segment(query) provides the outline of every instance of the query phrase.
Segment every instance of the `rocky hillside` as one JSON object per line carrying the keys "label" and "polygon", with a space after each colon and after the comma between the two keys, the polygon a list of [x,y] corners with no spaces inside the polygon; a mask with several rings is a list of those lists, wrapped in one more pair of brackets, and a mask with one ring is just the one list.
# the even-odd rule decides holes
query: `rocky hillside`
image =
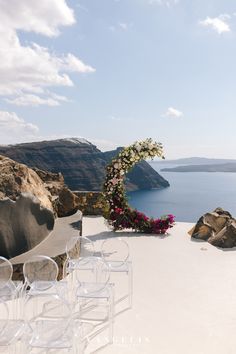
{"label": "rocky hillside", "polygon": [[50,192],[46,188],[42,180],[36,172],[24,165],[5,157],[0,155],[0,200],[4,199],[8,197],[14,201],[23,193],[28,193],[32,194],[37,197],[40,202],[42,206],[48,209],[53,209]]}
{"label": "rocky hillside", "polygon": [[[0,201],[10,198],[10,200],[15,201],[23,195],[32,195],[38,199],[41,207],[51,210],[54,214],[60,217],[71,215],[77,211],[82,206],[80,198],[65,185],[63,176],[59,173],[54,173],[41,170],[37,168],[32,169],[24,164],[15,161],[7,157],[0,155]],[[0,219],[0,239],[1,237],[2,224]],[[25,204],[29,205],[27,200]]]}
{"label": "rocky hillside", "polygon": [[[61,172],[65,179],[65,183],[73,190],[84,190],[97,191],[101,190],[105,174],[105,168],[108,162],[116,155],[118,151],[102,152],[94,145],[84,139],[70,138],[72,139],[63,139],[48,141],[18,144],[16,145],[0,146],[0,154],[31,167],[36,167],[40,169],[57,173]],[[142,161],[141,163],[137,164],[131,172],[127,176],[127,186],[128,190],[148,189],[166,187],[170,184],[162,177],[146,162]]]}

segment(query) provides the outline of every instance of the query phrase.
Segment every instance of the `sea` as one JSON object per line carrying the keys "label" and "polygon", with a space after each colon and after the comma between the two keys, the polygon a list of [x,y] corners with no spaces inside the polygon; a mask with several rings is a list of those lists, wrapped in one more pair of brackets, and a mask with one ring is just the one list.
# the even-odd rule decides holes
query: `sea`
{"label": "sea", "polygon": [[176,216],[176,221],[189,222],[196,222],[204,213],[213,211],[215,208],[220,207],[230,212],[236,218],[236,173],[230,173],[216,172],[212,173],[206,172],[162,172],[160,168],[169,167],[175,167],[176,165],[165,163],[166,164],[151,162],[151,166],[167,180],[169,181],[170,187],[160,189],[136,191],[128,193],[129,204],[140,211],[144,212],[147,216],[156,218],[168,214],[172,214]]}

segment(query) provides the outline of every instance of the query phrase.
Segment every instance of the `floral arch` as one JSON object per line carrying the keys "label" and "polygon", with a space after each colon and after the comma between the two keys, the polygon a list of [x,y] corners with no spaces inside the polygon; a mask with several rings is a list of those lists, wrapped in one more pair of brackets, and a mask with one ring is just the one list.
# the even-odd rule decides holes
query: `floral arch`
{"label": "floral arch", "polygon": [[105,217],[110,225],[114,228],[115,231],[125,229],[132,229],[139,232],[157,234],[163,234],[174,225],[174,216],[170,214],[161,217],[157,219],[149,218],[145,214],[134,209],[129,206],[125,191],[124,180],[126,173],[132,169],[134,165],[143,159],[152,158],[152,159],[156,156],[164,159],[163,152],[163,148],[161,143],[153,142],[150,138],[143,141],[137,142],[123,149],[112,161],[107,167],[106,171],[107,171],[104,187],[103,195],[106,203]]}

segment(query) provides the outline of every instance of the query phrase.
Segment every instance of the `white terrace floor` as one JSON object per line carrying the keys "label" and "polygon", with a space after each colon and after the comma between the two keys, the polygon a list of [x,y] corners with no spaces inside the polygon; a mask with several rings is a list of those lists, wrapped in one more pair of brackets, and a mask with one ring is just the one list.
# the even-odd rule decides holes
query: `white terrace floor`
{"label": "white terrace floor", "polygon": [[[207,243],[192,241],[187,233],[193,224],[178,223],[171,231],[169,236],[163,237],[123,233],[119,233],[129,244],[133,263],[134,275],[134,285],[133,308],[120,314],[115,320],[114,331],[114,345],[103,348],[100,352],[106,354],[135,354],[139,353],[146,354],[236,354],[236,348],[235,336],[236,326],[236,250],[224,251],[216,248]],[[113,237],[114,233],[108,230],[104,223],[104,219],[100,217],[85,217],[84,222],[84,231],[82,235],[92,237],[98,250],[100,242],[108,237]]]}

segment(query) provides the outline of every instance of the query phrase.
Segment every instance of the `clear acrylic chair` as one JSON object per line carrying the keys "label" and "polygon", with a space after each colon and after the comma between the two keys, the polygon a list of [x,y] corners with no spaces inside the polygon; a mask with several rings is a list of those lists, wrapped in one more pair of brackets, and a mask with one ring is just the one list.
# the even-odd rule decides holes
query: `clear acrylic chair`
{"label": "clear acrylic chair", "polygon": [[4,257],[0,256],[0,288],[2,288],[4,287],[11,281],[13,272],[13,267],[11,263]]}
{"label": "clear acrylic chair", "polygon": [[11,350],[15,346],[18,339],[19,339],[23,332],[24,323],[22,319],[21,305],[20,303],[21,299],[19,297],[19,287],[12,280],[13,268],[11,263],[4,257],[0,257],[0,351],[3,352],[3,348]]}
{"label": "clear acrylic chair", "polygon": [[[24,314],[31,308],[36,317],[27,318],[25,322],[29,322],[28,329],[30,329],[31,336],[28,340],[29,345],[31,348],[42,347],[50,347],[50,345],[46,343],[47,335],[43,333],[44,329],[48,327],[48,337],[52,341],[51,348],[61,350],[66,350],[70,352],[74,350],[71,346],[71,340],[75,337],[76,341],[79,341],[80,347],[83,347],[86,341],[83,334],[88,331],[85,327],[81,327],[80,321],[76,320],[75,322],[71,316],[71,312],[74,306],[69,295],[67,283],[66,281],[58,281],[58,267],[55,261],[49,257],[40,255],[37,255],[30,258],[23,266],[23,272],[25,279],[25,287],[24,296],[25,300],[24,305]],[[64,320],[66,324],[65,312],[60,313],[59,308],[61,306],[66,310],[66,314],[69,314],[70,309],[70,318],[72,322],[68,325],[68,333],[66,328],[61,325]],[[59,342],[57,342],[56,337],[57,333],[65,330],[65,336],[61,338]],[[48,310],[50,310],[50,314],[53,315],[53,309],[55,310],[54,315],[59,316],[59,320],[55,317],[49,318],[49,323],[46,319],[49,314]],[[32,332],[32,321],[36,318],[38,319],[34,324],[37,329],[37,332]],[[57,332],[53,330],[53,324],[57,319],[59,328]],[[42,330],[40,342],[37,342],[36,338],[40,333],[40,327],[42,323]]]}
{"label": "clear acrylic chair", "polygon": [[74,237],[69,240],[66,245],[66,252],[67,258],[64,264],[63,275],[64,279],[67,276],[68,285],[70,289],[71,290],[72,290],[75,283],[74,272],[73,272],[79,259],[83,258],[88,257],[94,256],[95,253],[94,244],[91,240],[86,237],[80,236],[76,237]]}
{"label": "clear acrylic chair", "polygon": [[[103,330],[107,326],[109,331],[108,338],[108,342],[113,343],[113,330],[114,308],[114,285],[109,283],[110,273],[108,265],[99,257],[85,257],[78,260],[76,264],[75,274],[76,284],[75,297],[76,301],[75,312],[78,306],[78,318],[82,321],[91,321],[97,323],[99,330]],[[95,336],[97,333],[95,329]]]}
{"label": "clear acrylic chair", "polygon": [[55,261],[49,257],[41,255],[35,255],[26,261],[23,266],[23,272],[25,281],[32,290],[38,291],[42,291],[46,290],[51,287],[54,286],[57,280],[58,272],[58,267]]}
{"label": "clear acrylic chair", "polygon": [[57,281],[59,270],[56,262],[51,258],[47,256],[39,255],[35,255],[30,258],[24,263],[23,268],[23,273],[25,280],[24,291],[27,296],[35,295],[44,292],[46,293],[57,294],[62,297],[67,298],[67,283],[62,281]]}
{"label": "clear acrylic chair", "polygon": [[133,307],[132,306],[133,288],[133,280],[132,263],[129,258],[130,258],[130,253],[128,243],[124,240],[120,238],[116,237],[107,239],[102,243],[101,250],[101,255],[103,260],[108,264],[110,272],[123,273],[128,276],[128,289],[127,294],[122,297],[119,302],[127,298],[129,302],[129,308]]}
{"label": "clear acrylic chair", "polygon": [[57,295],[41,293],[28,297],[24,305],[25,319],[25,326],[29,329],[24,339],[25,343],[25,353],[37,353],[37,349],[41,349],[40,353],[45,353],[53,351],[53,353],[83,353],[85,346],[80,335],[80,328],[76,326],[72,316],[72,306],[63,299]]}
{"label": "clear acrylic chair", "polygon": [[66,247],[66,252],[68,263],[67,267],[68,267],[73,270],[73,265],[81,258],[94,256],[95,253],[94,244],[89,238],[81,236],[77,236],[79,237],[73,237],[67,242]]}
{"label": "clear acrylic chair", "polygon": [[4,257],[0,256],[0,298],[4,298],[5,300],[9,300],[17,297],[22,284],[22,282],[13,282],[12,279],[13,271],[13,267],[10,261]]}

